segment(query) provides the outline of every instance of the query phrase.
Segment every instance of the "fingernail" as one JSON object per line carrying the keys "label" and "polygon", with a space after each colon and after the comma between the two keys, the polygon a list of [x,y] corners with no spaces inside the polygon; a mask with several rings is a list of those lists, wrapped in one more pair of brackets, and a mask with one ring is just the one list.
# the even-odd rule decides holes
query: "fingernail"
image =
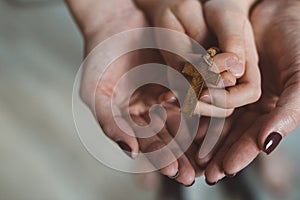
{"label": "fingernail", "polygon": [[275,149],[279,144],[282,139],[282,135],[276,132],[274,132],[270,134],[267,138],[264,144],[264,152],[268,155],[274,151]]}
{"label": "fingernail", "polygon": [[195,179],[190,185],[186,185],[186,187],[190,187],[194,185],[195,183]]}
{"label": "fingernail", "polygon": [[231,80],[225,79],[223,82],[224,86],[227,87],[235,85],[234,84]]}
{"label": "fingernail", "polygon": [[169,176],[170,179],[176,179],[179,175],[179,171],[177,171],[177,173],[173,176]]}
{"label": "fingernail", "polygon": [[243,70],[244,66],[243,68],[243,63],[239,61],[236,65],[234,65],[230,66],[229,72],[233,74],[232,75],[236,76],[240,76],[243,75]]}
{"label": "fingernail", "polygon": [[130,147],[125,143],[121,141],[117,142],[117,143],[119,146],[123,151],[123,152],[131,158],[133,158],[132,155],[132,151]]}
{"label": "fingernail", "polygon": [[224,173],[226,176],[227,177],[231,178],[236,176],[236,173],[232,174],[229,174],[225,172]]}
{"label": "fingernail", "polygon": [[225,67],[230,68],[236,65],[238,65],[239,62],[237,58],[233,57],[226,59],[225,62]]}
{"label": "fingernail", "polygon": [[217,182],[209,182],[205,177],[205,182],[208,184],[206,185],[213,186],[217,184]]}
{"label": "fingernail", "polygon": [[205,95],[201,97],[200,100],[201,101],[205,103],[210,104],[212,103],[212,99],[210,95]]}

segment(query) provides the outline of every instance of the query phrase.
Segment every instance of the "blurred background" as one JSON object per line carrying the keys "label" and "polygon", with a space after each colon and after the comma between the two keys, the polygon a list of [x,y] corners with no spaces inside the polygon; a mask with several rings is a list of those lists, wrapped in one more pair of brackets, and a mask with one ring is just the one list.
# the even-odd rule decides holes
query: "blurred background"
{"label": "blurred background", "polygon": [[[131,175],[115,171],[104,166],[95,160],[84,148],[77,135],[72,115],[72,91],[74,79],[82,59],[82,39],[63,1],[57,0],[0,0],[0,136],[0,200],[127,200],[151,200],[158,199],[159,190],[163,187],[157,183],[157,176],[144,176]],[[300,137],[299,128],[281,143],[281,148],[270,157],[259,157],[256,162],[241,173],[236,178],[224,180],[215,187],[208,187],[201,177],[192,188],[179,188],[185,198],[190,200],[257,199],[267,200],[276,199],[300,200],[300,164],[299,147]]]}

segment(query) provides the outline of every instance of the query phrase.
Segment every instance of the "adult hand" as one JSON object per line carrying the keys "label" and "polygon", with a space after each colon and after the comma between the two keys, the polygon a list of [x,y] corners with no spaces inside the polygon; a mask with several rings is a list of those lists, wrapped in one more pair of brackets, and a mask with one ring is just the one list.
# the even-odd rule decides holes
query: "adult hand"
{"label": "adult hand", "polygon": [[[231,1],[215,0],[207,1],[203,6],[199,1],[193,0],[159,1],[154,0],[136,0],[138,4],[147,14],[154,26],[166,28],[186,34],[193,39],[206,47],[218,44],[223,52],[215,57],[215,67],[211,70],[222,74],[223,83],[217,88],[212,88],[208,91],[204,91],[201,97],[206,96],[205,102],[209,102],[215,106],[211,107],[204,106],[202,101],[199,101],[195,114],[210,116],[222,117],[230,115],[234,108],[255,102],[259,99],[261,93],[259,89],[260,83],[260,75],[258,67],[258,60],[252,28],[248,18],[249,12],[254,0]],[[182,50],[183,54],[188,56],[195,57],[194,53],[198,53],[193,47],[189,39],[178,41],[178,38],[158,37],[158,43],[164,43],[168,42],[174,48]],[[182,58],[173,55],[167,52],[162,52],[165,59],[168,65],[173,67],[180,71],[182,70]],[[211,36],[211,32],[216,35],[216,42]],[[240,78],[236,87],[236,78]],[[251,77],[256,77],[255,82]],[[224,87],[228,89],[219,89]],[[210,111],[214,108],[214,112]]]}
{"label": "adult hand", "polygon": [[[140,73],[132,79],[125,79],[119,90],[115,90],[118,82],[124,75],[135,67],[147,63],[162,63],[162,59],[158,51],[148,49],[135,51],[122,56],[112,63],[103,74],[99,82],[97,82],[99,77],[95,77],[102,66],[97,66],[98,63],[92,63],[93,59],[88,57],[84,64],[95,66],[91,68],[84,67],[81,85],[81,97],[94,113],[101,127],[106,135],[115,142],[131,157],[135,157],[139,152],[148,153],[159,151],[155,154],[147,154],[146,156],[154,166],[160,169],[161,173],[175,179],[179,182],[188,185],[192,184],[195,178],[195,170],[197,166],[191,162],[173,139],[174,133],[171,131],[177,131],[171,126],[178,125],[178,114],[173,114],[172,110],[167,110],[167,123],[164,125],[159,112],[150,114],[150,109],[153,105],[162,103],[159,97],[168,90],[164,87],[154,84],[149,84],[137,89],[131,97],[128,91],[130,87],[135,84],[138,79],[142,79],[146,77],[150,82],[154,83],[158,82],[158,76],[152,76],[146,73]],[[97,16],[101,8],[101,4],[108,6],[108,1],[88,0],[94,3],[92,7],[86,6],[88,15],[84,15],[84,11],[80,11],[82,5],[77,8],[78,1],[69,0],[70,6],[82,30],[85,42],[85,52],[86,56],[101,42],[113,35],[130,29],[147,27],[148,24],[143,13],[135,7],[131,1],[119,0],[118,9],[123,8],[119,11],[118,17],[114,15],[116,7],[116,0],[111,5],[111,13],[106,15],[104,20],[100,23],[91,22],[90,17],[84,18],[87,16]],[[135,35],[126,43],[135,43],[144,40],[144,35]],[[159,126],[153,128],[152,132],[142,132],[150,123]],[[169,142],[173,140],[172,145],[165,148]],[[166,74],[160,74],[165,80]],[[130,100],[128,106],[126,99]],[[118,51],[118,45],[114,46]],[[129,110],[129,116],[125,115]],[[107,49],[102,49],[104,53]],[[165,167],[164,163],[168,163]],[[100,9],[93,9],[96,7]]]}
{"label": "adult hand", "polygon": [[252,14],[251,19],[255,34],[260,58],[260,68],[262,75],[262,98],[256,103],[236,110],[232,116],[227,121],[224,127],[230,127],[221,143],[217,152],[207,166],[205,174],[208,182],[214,184],[223,178],[225,174],[232,176],[244,168],[255,159],[258,154],[262,151],[269,155],[277,147],[283,137],[287,136],[300,123],[300,98],[299,94],[300,88],[300,75],[299,71],[300,61],[300,20],[299,16],[300,2],[291,0],[280,0],[276,1],[266,0],[256,6]]}

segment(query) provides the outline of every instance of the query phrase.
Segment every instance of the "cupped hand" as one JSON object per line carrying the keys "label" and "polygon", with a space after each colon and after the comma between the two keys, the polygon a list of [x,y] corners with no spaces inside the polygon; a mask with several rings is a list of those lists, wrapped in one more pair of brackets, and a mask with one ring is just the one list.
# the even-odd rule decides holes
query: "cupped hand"
{"label": "cupped hand", "polygon": [[[97,66],[98,63],[93,63],[93,58],[87,57],[86,63],[93,67],[83,69],[82,83],[81,88],[81,97],[94,113],[101,127],[106,135],[111,139],[116,142],[125,153],[134,159],[140,151],[145,153],[150,162],[163,174],[170,177],[187,186],[193,184],[196,174],[195,169],[198,175],[201,174],[201,170],[197,169],[197,165],[185,155],[179,144],[174,139],[176,132],[176,127],[179,123],[178,112],[171,109],[167,109],[167,123],[164,125],[164,120],[159,107],[164,106],[160,96],[169,90],[161,85],[151,83],[165,82],[167,75],[160,71],[160,77],[155,74],[150,74],[144,71],[136,72],[133,78],[124,78],[127,74],[138,66],[149,63],[163,63],[162,58],[158,50],[145,49],[131,52],[120,57],[112,63],[102,75],[101,79],[97,82],[98,77],[94,77],[101,66]],[[123,19],[111,21],[106,27],[101,26],[97,29],[91,35],[85,36],[86,51],[86,55],[102,41],[111,36],[120,32],[133,29],[146,27],[148,24],[143,14],[137,9],[128,13]],[[147,79],[149,84],[137,88],[132,95],[130,91],[137,83],[143,79]],[[128,43],[144,42],[144,35],[137,35],[129,39]],[[103,49],[100,53],[105,54],[107,50]],[[159,110],[151,113],[151,108]],[[181,130],[186,134],[189,130]],[[117,50],[118,44],[113,47]],[[149,124],[155,125],[149,128]],[[153,154],[150,152],[158,152]],[[118,82],[122,80],[121,84]]]}
{"label": "cupped hand", "polygon": [[208,182],[213,184],[222,179],[225,175],[229,176],[233,176],[252,162],[257,156],[262,151],[268,154],[272,153],[279,144],[282,138],[286,136],[299,125],[300,119],[300,98],[299,94],[300,88],[300,75],[299,71],[300,67],[300,20],[299,16],[300,2],[280,0],[276,1],[266,0],[256,6],[251,16],[251,21],[253,26],[260,59],[260,68],[262,76],[262,96],[257,103],[243,107],[235,111],[233,115],[228,119],[225,125],[226,129],[223,140],[212,160],[207,165],[205,174]]}

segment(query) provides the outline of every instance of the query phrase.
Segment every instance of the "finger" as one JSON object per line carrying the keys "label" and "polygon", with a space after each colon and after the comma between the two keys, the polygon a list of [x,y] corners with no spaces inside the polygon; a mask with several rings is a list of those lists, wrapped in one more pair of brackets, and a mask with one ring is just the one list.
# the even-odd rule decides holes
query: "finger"
{"label": "finger", "polygon": [[227,152],[222,163],[223,169],[227,174],[236,174],[250,164],[257,156],[260,152],[260,149],[257,143],[257,139],[259,130],[262,122],[262,119],[258,119],[255,123],[250,126],[242,135],[239,139],[239,140],[234,143]]}
{"label": "finger", "polygon": [[195,154],[195,159],[199,166],[203,169],[205,169],[207,165],[218,150],[222,145],[223,147],[223,141],[227,135],[227,133],[230,127],[231,122],[237,117],[235,116],[228,118],[224,123],[224,119],[211,119],[209,126],[205,132],[205,137],[201,145],[199,145],[198,151],[196,155]]}
{"label": "finger", "polygon": [[[170,50],[171,49],[174,49],[182,55],[193,52],[191,42],[188,36],[184,37],[180,37],[176,34],[162,34],[161,32],[157,32],[159,33],[156,33],[157,42],[159,45],[168,46]],[[185,34],[185,30],[181,23],[170,9],[166,9],[162,14],[160,21],[157,22],[156,26],[176,31],[180,33]],[[161,52],[166,62],[169,66],[173,67],[178,70],[179,70],[183,59],[178,55],[173,54],[169,52],[161,50]]]}
{"label": "finger", "polygon": [[237,81],[236,77],[235,77],[229,72],[225,71],[220,74],[221,76],[219,83],[216,85],[208,84],[206,85],[210,88],[219,88],[219,89],[235,86]]}
{"label": "finger", "polygon": [[200,147],[200,145],[201,145],[204,138],[209,127],[211,119],[211,117],[201,117],[200,119],[198,128],[196,136],[194,140],[194,143]]}
{"label": "finger", "polygon": [[[239,81],[238,85],[229,89],[225,101],[220,100],[220,93],[216,93],[218,97],[213,98],[214,100],[218,98],[219,100],[215,105],[225,108],[232,108],[241,106],[252,103],[258,100],[261,94],[260,87],[261,87],[260,80],[260,73],[258,67],[258,58],[256,50],[255,42],[251,25],[247,18],[247,14],[234,4],[222,1],[210,1],[205,4],[205,15],[209,26],[216,34],[220,44],[220,48],[222,52],[227,52],[236,54],[243,66],[247,66],[244,74]],[[218,13],[218,17],[214,16],[214,13]]]}
{"label": "finger", "polygon": [[111,106],[107,106],[107,104],[104,105],[104,102],[110,102],[110,98],[109,101],[104,95],[98,99],[98,103],[99,102],[96,106],[97,119],[101,127],[106,135],[112,140],[117,143],[122,150],[129,156],[133,158],[138,154],[139,150],[139,146],[134,132],[131,127],[128,123],[122,116],[120,110],[118,113],[118,107],[114,108],[118,114],[114,115],[113,117]]}
{"label": "finger", "polygon": [[[153,134],[153,136],[146,138],[138,138],[139,145],[140,149],[154,166],[155,167],[160,170],[161,173],[165,175],[170,177],[175,176],[178,172],[178,163],[176,158],[173,154],[169,148],[166,148],[166,144],[155,134]],[[146,127],[148,124],[144,119],[138,116],[131,115],[133,122],[140,126],[142,126]],[[137,130],[141,132],[141,129]]]}
{"label": "finger", "polygon": [[240,84],[235,85],[235,86],[224,89],[209,88],[209,92],[208,90],[204,91],[202,95],[205,96],[210,99],[211,103],[217,107],[227,109],[231,109],[243,106],[257,101],[260,97],[261,96],[260,75],[258,75],[258,79],[256,83],[255,81],[249,82],[244,82],[244,84],[240,78],[239,83]]}
{"label": "finger", "polygon": [[[225,109],[217,107],[213,105],[211,105],[212,101],[209,95],[203,95],[197,103],[194,110],[193,114],[196,115],[213,117],[224,118],[229,116],[233,113],[234,109]],[[180,107],[183,105],[179,105],[178,100],[177,102],[177,97],[173,92],[169,91],[160,96],[160,103],[165,106],[169,105],[172,106],[178,106],[180,111]]]}
{"label": "finger", "polygon": [[185,31],[187,35],[194,39],[196,41],[203,45],[207,44],[208,41],[209,43],[210,34],[205,21],[203,13],[201,2],[194,0],[191,1],[183,1],[173,6],[171,10],[181,24]]}
{"label": "finger", "polygon": [[258,139],[258,143],[261,150],[263,150],[266,154],[270,154],[279,144],[282,138],[294,130],[298,125],[300,121],[300,111],[299,107],[300,103],[299,95],[296,91],[300,91],[300,84],[297,80],[295,83],[290,85],[284,90],[279,99],[277,103],[275,108],[266,116],[259,133]]}
{"label": "finger", "polygon": [[269,113],[263,116],[257,120],[255,124],[248,129],[238,142],[236,142],[228,152],[223,162],[224,170],[229,173],[236,173],[241,170],[249,164],[257,155],[261,150],[268,154],[272,153],[280,143],[281,139],[293,130],[294,130],[299,123],[300,119],[300,113],[299,109],[295,109],[295,105],[299,105],[299,96],[293,91],[299,91],[300,85],[298,82],[294,82],[294,84],[289,85],[283,92],[278,101],[275,108]]}
{"label": "finger", "polygon": [[[179,144],[183,143],[187,144],[186,137],[190,137],[188,132],[175,133],[177,140],[175,140],[174,136],[169,132],[169,128],[164,127],[163,129],[159,131],[158,136],[164,143],[168,145],[168,149],[170,149],[175,157],[178,158],[178,172],[174,177],[170,177],[175,179],[179,182],[187,186],[189,186],[194,183],[195,177],[195,172],[193,167],[190,162],[185,155]],[[165,123],[159,115],[153,114],[151,120],[153,120],[157,123]],[[172,125],[174,124],[167,123],[168,126]],[[176,123],[180,122],[180,118]],[[179,139],[178,135],[182,135]],[[147,121],[150,120],[148,117]]]}
{"label": "finger", "polygon": [[[235,142],[239,140],[240,136],[247,130],[250,125],[251,127],[252,121],[249,119],[254,119],[256,118],[258,114],[257,113],[253,113],[247,114],[241,113],[238,117],[238,123],[232,127],[231,131],[227,130],[229,134],[226,134],[225,138],[217,152],[212,158],[205,170],[206,182],[210,183],[210,185],[213,185],[217,183],[224,178],[225,175],[229,177],[232,177],[236,175],[234,174],[228,174],[224,171],[223,166],[223,160],[226,154],[230,148]],[[234,122],[237,118],[233,119],[230,123]]]}
{"label": "finger", "polygon": [[253,56],[249,55],[249,61],[247,61],[247,69],[244,74],[239,80],[239,82],[236,86],[227,88],[226,90],[215,89],[213,88],[209,90],[209,94],[207,93],[203,95],[210,95],[210,98],[213,104],[214,105],[221,108],[234,108],[238,107],[252,103],[256,101],[260,98],[261,92],[261,85],[260,74],[257,63],[257,59],[255,54],[251,55]]}
{"label": "finger", "polygon": [[[233,53],[238,56],[239,60],[245,65],[245,60],[246,55],[245,50],[245,24],[248,17],[236,7],[229,3],[222,1],[214,2],[216,1],[208,1],[204,6],[205,16],[209,27],[214,33],[217,37],[221,51],[224,52]],[[216,12],[218,14],[216,17]]]}
{"label": "finger", "polygon": [[195,177],[199,177],[203,175],[204,174],[204,170],[199,166],[195,160],[195,158],[194,158],[198,151],[199,147],[200,146],[194,143],[190,145],[190,147],[185,154],[189,160],[191,164],[192,165],[195,172]]}
{"label": "finger", "polygon": [[[183,118],[181,118],[180,113],[179,111],[169,110],[168,108],[167,113],[168,117],[167,119],[166,126],[170,133],[174,138],[181,149],[183,151],[185,151],[184,157],[180,157],[179,161],[178,159],[180,171],[179,176],[177,180],[181,182],[185,181],[185,186],[189,182],[188,186],[192,185],[194,181],[192,178],[198,177],[202,175],[203,175],[203,170],[199,168],[195,161],[194,156],[198,149],[197,145],[192,143],[195,134],[190,133],[191,129],[188,122]],[[193,119],[192,118],[189,122],[194,123]],[[184,164],[188,162],[189,165]],[[183,169],[183,163],[185,166]],[[180,120],[183,119],[183,121]]]}
{"label": "finger", "polygon": [[[230,109],[222,108],[218,107],[214,105],[210,105],[214,102],[209,95],[206,95],[204,94],[197,103],[195,108],[194,111],[194,115],[207,116],[215,117],[220,118],[225,118],[229,116],[233,113],[234,109],[228,108]],[[211,88],[210,90],[212,90]]]}
{"label": "finger", "polygon": [[238,57],[235,54],[231,53],[222,53],[218,54],[213,57],[214,63],[214,64],[211,69],[212,72],[218,73],[223,72],[228,70],[234,77],[239,78],[243,76],[245,72],[245,65],[244,65],[240,62]]}
{"label": "finger", "polygon": [[183,155],[178,159],[179,167],[179,174],[176,180],[181,183],[188,187],[193,185],[195,181],[195,177],[196,177],[195,171],[193,167],[188,158],[184,155]]}

